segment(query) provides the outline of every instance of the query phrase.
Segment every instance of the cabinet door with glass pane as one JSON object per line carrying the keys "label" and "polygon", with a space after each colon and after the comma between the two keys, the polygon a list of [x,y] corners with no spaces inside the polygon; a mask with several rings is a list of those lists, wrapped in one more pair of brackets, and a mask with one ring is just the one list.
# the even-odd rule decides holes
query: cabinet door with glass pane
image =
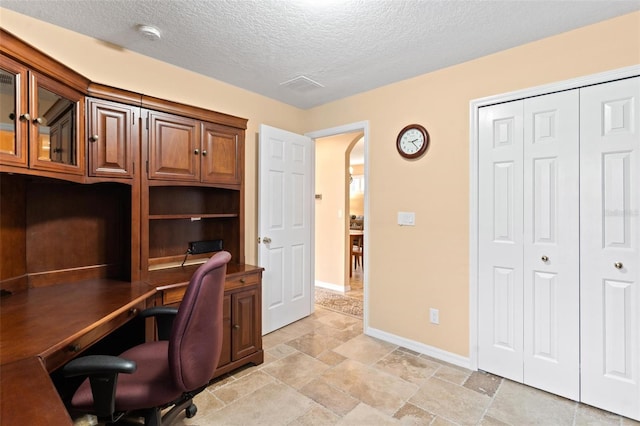
{"label": "cabinet door with glass pane", "polygon": [[27,167],[28,163],[27,146],[27,127],[31,121],[28,113],[27,68],[20,64],[4,56],[0,56],[0,163],[4,164]]}

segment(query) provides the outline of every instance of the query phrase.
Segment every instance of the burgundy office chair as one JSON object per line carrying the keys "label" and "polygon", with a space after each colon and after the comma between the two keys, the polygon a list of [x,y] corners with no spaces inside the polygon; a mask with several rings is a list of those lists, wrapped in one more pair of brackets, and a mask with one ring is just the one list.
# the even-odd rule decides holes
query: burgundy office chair
{"label": "burgundy office chair", "polygon": [[[227,265],[232,255],[224,251],[215,254],[193,274],[179,308],[163,307],[150,308],[140,313],[142,317],[153,316],[157,317],[158,334],[161,340],[140,344],[124,352],[118,357],[102,355],[91,355],[74,359],[64,367],[63,372],[67,377],[83,375],[89,376],[76,391],[71,402],[71,409],[96,414],[100,421],[115,422],[126,414],[143,414],[147,426],[169,425],[184,408],[189,419],[198,411],[192,400],[195,395],[205,389],[213,375],[221,354],[223,327],[222,318],[224,285]],[[161,417],[161,410],[172,406],[171,410]]]}

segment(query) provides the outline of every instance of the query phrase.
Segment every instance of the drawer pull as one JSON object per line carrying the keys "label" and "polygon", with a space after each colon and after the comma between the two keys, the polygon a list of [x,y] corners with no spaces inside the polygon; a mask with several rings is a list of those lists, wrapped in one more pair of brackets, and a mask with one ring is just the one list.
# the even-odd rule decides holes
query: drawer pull
{"label": "drawer pull", "polygon": [[243,284],[246,283],[246,279],[244,278],[242,278],[238,281],[241,281],[239,282]]}
{"label": "drawer pull", "polygon": [[234,330],[238,330],[240,329],[240,325],[238,324],[236,324],[233,326]]}
{"label": "drawer pull", "polygon": [[136,308],[131,308],[129,311],[129,316],[136,316],[138,313],[138,309]]}
{"label": "drawer pull", "polygon": [[73,344],[68,347],[68,349],[69,351],[75,353],[79,352],[81,348],[80,345],[76,344]]}

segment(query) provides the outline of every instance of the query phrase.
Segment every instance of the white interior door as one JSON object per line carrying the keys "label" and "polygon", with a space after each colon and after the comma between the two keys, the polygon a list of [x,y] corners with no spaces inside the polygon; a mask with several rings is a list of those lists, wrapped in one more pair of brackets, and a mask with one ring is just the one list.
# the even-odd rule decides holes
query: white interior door
{"label": "white interior door", "polygon": [[524,351],[523,357],[524,383],[575,400],[579,400],[579,325],[579,282],[579,91],[574,90],[524,99],[524,223],[523,253]]}
{"label": "white interior door", "polygon": [[581,313],[582,401],[635,419],[640,421],[640,100],[640,77],[581,88]]}
{"label": "white interior door", "polygon": [[309,315],[312,307],[312,235],[311,210],[313,206],[313,141],[308,137],[267,126],[261,124],[259,134],[259,179],[258,230],[260,241],[258,252],[258,263],[265,268],[263,276],[262,315],[263,335]]}
{"label": "white interior door", "polygon": [[478,342],[479,346],[478,363],[480,369],[520,382],[523,382],[523,219],[523,101],[515,101],[480,109],[479,118],[479,267],[478,298],[479,320]]}

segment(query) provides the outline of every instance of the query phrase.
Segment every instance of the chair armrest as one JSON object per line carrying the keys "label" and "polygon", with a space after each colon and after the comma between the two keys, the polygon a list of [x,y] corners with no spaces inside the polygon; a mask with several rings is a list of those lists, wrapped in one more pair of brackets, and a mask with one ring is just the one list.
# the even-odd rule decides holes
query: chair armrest
{"label": "chair armrest", "polygon": [[142,318],[154,317],[156,322],[158,333],[158,340],[169,340],[173,324],[173,321],[178,312],[178,308],[163,306],[158,306],[156,307],[152,307],[144,310],[138,315]]}
{"label": "chair armrest", "polygon": [[83,375],[89,376],[90,383],[93,397],[95,414],[101,419],[105,419],[111,422],[115,422],[121,415],[114,416],[115,410],[115,397],[118,374],[123,373],[131,374],[136,371],[137,367],[135,362],[114,356],[102,355],[90,355],[77,358],[71,361],[63,367],[62,371],[65,376],[70,377]]}
{"label": "chair armrest", "polygon": [[82,375],[89,376],[95,375],[112,374],[124,373],[131,374],[137,369],[136,363],[116,356],[100,355],[90,355],[74,359],[68,363],[63,368],[63,373],[66,377],[70,377]]}

